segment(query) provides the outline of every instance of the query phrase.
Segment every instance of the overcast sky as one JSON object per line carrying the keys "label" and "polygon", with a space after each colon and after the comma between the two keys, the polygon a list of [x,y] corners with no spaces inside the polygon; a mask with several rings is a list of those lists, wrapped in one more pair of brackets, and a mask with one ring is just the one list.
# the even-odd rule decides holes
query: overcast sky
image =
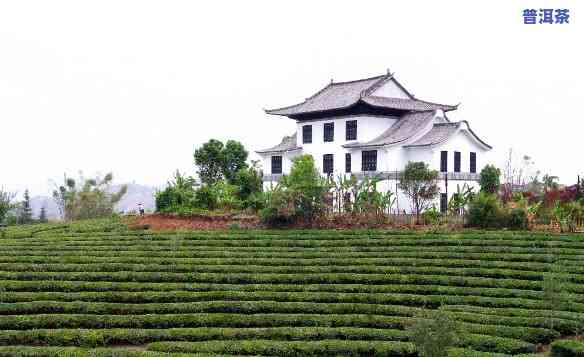
{"label": "overcast sky", "polygon": [[[85,174],[113,171],[117,182],[133,181],[154,186],[165,184],[175,169],[194,174],[193,148],[211,138],[240,140],[251,151],[271,146],[295,130],[293,120],[265,115],[263,109],[295,104],[327,84],[331,78],[338,82],[382,74],[389,68],[403,85],[421,99],[450,104],[462,103],[451,119],[468,121],[475,132],[494,147],[497,156],[511,147],[532,156],[540,170],[561,176],[562,182],[574,182],[576,174],[584,174],[584,74],[583,25],[577,20],[584,6],[576,0],[422,1],[98,1],[0,1],[0,186],[21,192],[28,187],[33,195],[49,193],[51,180],[83,170]],[[523,8],[568,8],[572,16],[568,25],[523,25]]]}

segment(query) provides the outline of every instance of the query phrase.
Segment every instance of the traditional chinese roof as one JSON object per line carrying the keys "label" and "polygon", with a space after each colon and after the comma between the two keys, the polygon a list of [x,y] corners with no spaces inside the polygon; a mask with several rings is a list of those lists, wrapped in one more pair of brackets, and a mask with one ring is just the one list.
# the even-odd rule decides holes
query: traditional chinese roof
{"label": "traditional chinese roof", "polygon": [[433,125],[432,129],[414,142],[404,146],[405,148],[426,147],[440,144],[446,141],[460,130],[464,126],[472,136],[487,148],[491,149],[491,146],[482,141],[471,129],[466,121],[457,122],[437,123]]}
{"label": "traditional chinese roof", "polygon": [[295,133],[292,135],[283,137],[282,141],[277,145],[267,149],[255,151],[259,154],[274,153],[281,153],[291,151],[299,150],[302,148],[297,145],[297,134]]}
{"label": "traditional chinese roof", "polygon": [[[394,75],[389,73],[384,75],[363,79],[345,82],[332,82],[322,89],[301,103],[286,107],[268,110],[266,110],[266,114],[289,116],[343,109],[350,107],[360,102],[360,101],[375,107],[393,109],[407,111],[420,111],[440,109],[444,111],[452,110],[456,109],[456,106],[446,105],[418,100],[403,87],[393,76]],[[388,81],[393,81],[396,85],[402,89],[409,99],[384,97],[371,95],[374,91]]]}
{"label": "traditional chinese roof", "polygon": [[432,121],[435,115],[435,111],[422,111],[420,112],[413,112],[403,115],[398,121],[376,138],[367,142],[359,143],[361,142],[349,143],[342,146],[346,148],[352,148],[375,147],[395,144],[403,142],[411,138],[423,128],[429,125]]}
{"label": "traditional chinese roof", "polygon": [[444,111],[455,110],[457,106],[439,104],[415,99],[394,98],[377,96],[367,96],[360,99],[363,100],[362,101],[373,106],[394,109],[412,111],[424,111],[440,109]]}

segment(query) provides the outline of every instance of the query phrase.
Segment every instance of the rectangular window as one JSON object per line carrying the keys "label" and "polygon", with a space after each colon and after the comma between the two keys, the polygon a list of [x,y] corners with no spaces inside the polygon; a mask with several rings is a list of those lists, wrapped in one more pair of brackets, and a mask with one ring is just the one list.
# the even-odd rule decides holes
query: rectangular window
{"label": "rectangular window", "polygon": [[440,210],[442,213],[446,213],[447,212],[448,204],[447,194],[445,193],[441,193],[440,196]]}
{"label": "rectangular window", "polygon": [[470,172],[472,173],[476,173],[476,154],[475,152],[471,152],[470,155]]}
{"label": "rectangular window", "polygon": [[440,172],[447,172],[448,170],[448,152],[446,151],[441,151],[440,168]]}
{"label": "rectangular window", "polygon": [[351,155],[350,153],[346,153],[345,156],[345,172],[347,173],[351,173]]}
{"label": "rectangular window", "polygon": [[362,171],[376,171],[377,169],[377,153],[376,149],[371,151],[362,151]]}
{"label": "rectangular window", "polygon": [[461,166],[461,153],[456,151],[454,153],[454,172],[460,172]]}
{"label": "rectangular window", "polygon": [[327,154],[323,155],[323,173],[330,174],[332,174],[334,165],[333,164],[333,154]]}
{"label": "rectangular window", "polygon": [[333,142],[334,140],[334,122],[330,122],[332,123],[325,123],[324,126],[324,142]]}
{"label": "rectangular window", "polygon": [[281,174],[282,172],[282,156],[272,156],[271,159],[271,173],[274,174]]}
{"label": "rectangular window", "polygon": [[302,137],[303,143],[312,143],[312,125],[304,125],[302,128]]}
{"label": "rectangular window", "polygon": [[346,121],[346,140],[356,140],[357,138],[357,120],[349,120],[351,121]]}

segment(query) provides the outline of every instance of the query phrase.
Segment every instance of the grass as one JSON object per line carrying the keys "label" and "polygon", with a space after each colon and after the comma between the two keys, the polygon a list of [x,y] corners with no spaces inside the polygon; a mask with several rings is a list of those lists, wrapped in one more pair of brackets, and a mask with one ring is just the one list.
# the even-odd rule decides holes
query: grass
{"label": "grass", "polygon": [[[462,331],[457,347],[450,351],[450,356],[525,356],[563,336],[579,335],[584,327],[584,268],[579,264],[584,256],[584,236],[537,234],[522,232],[469,232],[450,234],[364,230],[345,231],[293,230],[272,231],[237,230],[202,232],[155,232],[130,230],[117,219],[11,227],[0,232],[0,356],[107,356],[284,355],[417,356],[408,328],[424,309],[441,309]],[[555,260],[563,261],[564,286],[569,301],[551,315],[543,299],[543,279]]]}

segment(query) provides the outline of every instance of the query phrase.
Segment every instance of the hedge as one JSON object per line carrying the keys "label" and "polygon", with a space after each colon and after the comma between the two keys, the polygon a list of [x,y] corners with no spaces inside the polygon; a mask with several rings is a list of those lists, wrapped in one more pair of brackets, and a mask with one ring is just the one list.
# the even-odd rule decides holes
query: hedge
{"label": "hedge", "polygon": [[584,356],[584,342],[580,341],[572,340],[560,340],[552,343],[551,348],[551,357],[580,357]]}

